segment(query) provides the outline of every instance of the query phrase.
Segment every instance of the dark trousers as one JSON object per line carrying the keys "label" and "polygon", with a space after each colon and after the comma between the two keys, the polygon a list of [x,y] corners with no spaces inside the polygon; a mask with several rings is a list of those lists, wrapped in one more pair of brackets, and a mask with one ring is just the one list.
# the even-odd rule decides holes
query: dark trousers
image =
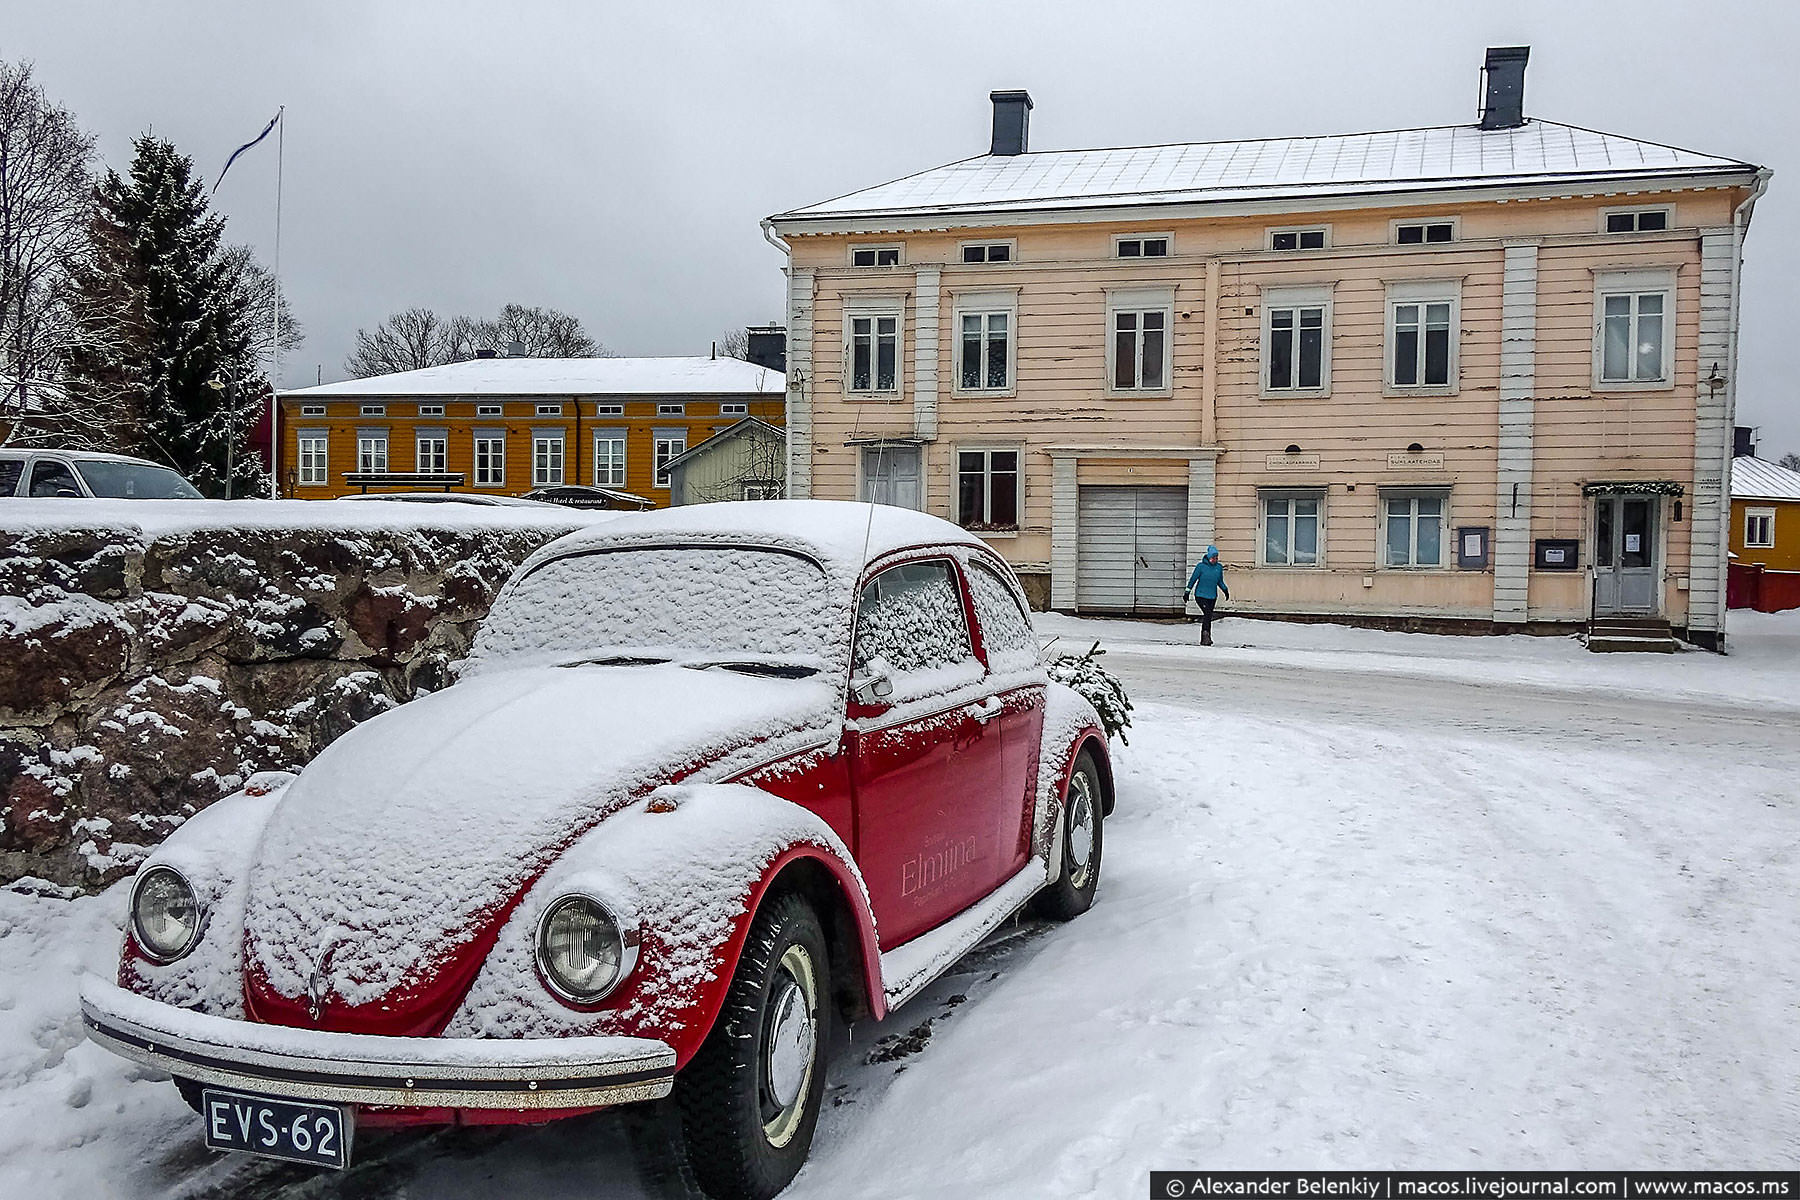
{"label": "dark trousers", "polygon": [[1217,597],[1196,597],[1195,601],[1201,611],[1203,641],[1210,641],[1212,624]]}

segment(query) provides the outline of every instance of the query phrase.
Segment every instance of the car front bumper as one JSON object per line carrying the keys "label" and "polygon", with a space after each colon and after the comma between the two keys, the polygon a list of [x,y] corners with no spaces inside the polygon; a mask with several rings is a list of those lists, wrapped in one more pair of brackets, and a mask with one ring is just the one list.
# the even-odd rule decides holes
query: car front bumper
{"label": "car front bumper", "polygon": [[276,1097],[360,1105],[506,1110],[589,1108],[661,1098],[672,1091],[676,1054],[665,1042],[646,1038],[598,1036],[539,1039],[494,1039],[373,1036],[275,1026],[199,1013],[140,996],[90,975],[81,982],[81,1007],[89,1037],[126,1058],[202,1083]]}

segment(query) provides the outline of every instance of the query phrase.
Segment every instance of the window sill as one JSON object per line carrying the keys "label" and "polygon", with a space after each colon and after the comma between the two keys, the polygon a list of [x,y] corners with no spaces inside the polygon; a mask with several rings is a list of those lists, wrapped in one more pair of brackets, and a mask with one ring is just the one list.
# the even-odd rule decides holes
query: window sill
{"label": "window sill", "polygon": [[1122,400],[1151,399],[1173,399],[1173,393],[1171,388],[1134,390],[1113,388],[1109,387],[1105,394],[1108,399]]}
{"label": "window sill", "polygon": [[873,392],[844,390],[841,394],[846,401],[871,402],[883,402],[887,403],[898,402],[904,398],[904,393],[899,391],[883,392]]}
{"label": "window sill", "polygon": [[1017,538],[1021,532],[1018,527],[1005,527],[987,528],[963,526],[964,531],[981,538],[988,539],[993,538],[1002,539]]}
{"label": "window sill", "polygon": [[1259,393],[1260,398],[1266,400],[1309,399],[1319,399],[1330,398],[1331,390],[1327,387],[1315,389],[1288,389],[1278,390],[1262,389]]}
{"label": "window sill", "polygon": [[1299,573],[1315,573],[1326,569],[1328,565],[1322,562],[1314,564],[1279,564],[1257,563],[1254,569],[1262,571],[1273,571]]}
{"label": "window sill", "polygon": [[1391,398],[1406,398],[1411,397],[1426,398],[1455,396],[1459,394],[1459,385],[1441,385],[1413,386],[1386,384],[1383,390],[1383,396]]}
{"label": "window sill", "polygon": [[953,388],[951,393],[952,398],[974,400],[1004,398],[1013,398],[1017,396],[1017,387],[1011,387],[1003,389],[975,389]]}
{"label": "window sill", "polygon": [[1610,394],[1618,394],[1622,395],[1647,392],[1673,392],[1676,386],[1673,381],[1649,381],[1632,383],[1613,381],[1596,381],[1591,390],[1594,395],[1603,397]]}
{"label": "window sill", "polygon": [[1375,573],[1428,574],[1455,574],[1460,572],[1454,566],[1435,565],[1409,566],[1397,566],[1383,565],[1375,568]]}

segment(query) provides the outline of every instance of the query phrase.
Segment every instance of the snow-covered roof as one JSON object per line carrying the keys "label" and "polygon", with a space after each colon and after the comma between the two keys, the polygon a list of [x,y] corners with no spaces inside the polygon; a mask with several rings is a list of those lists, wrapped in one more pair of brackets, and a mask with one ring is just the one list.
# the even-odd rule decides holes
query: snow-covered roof
{"label": "snow-covered roof", "polygon": [[1731,495],[1733,499],[1800,501],[1800,473],[1755,457],[1742,456],[1733,458],[1731,476]]}
{"label": "snow-covered roof", "polygon": [[759,500],[689,505],[649,512],[623,514],[603,526],[577,531],[539,550],[532,561],[558,557],[569,552],[622,543],[653,544],[686,541],[738,541],[806,549],[830,565],[854,575],[864,562],[891,551],[924,544],[983,545],[980,540],[951,522],[924,513],[896,507],[844,501],[806,500]]}
{"label": "snow-covered roof", "polygon": [[775,216],[774,222],[938,213],[999,213],[1150,204],[1193,203],[1366,195],[1460,188],[1753,172],[1752,164],[1534,118],[1516,128],[1493,130],[1464,125],[1354,134],[977,156]]}
{"label": "snow-covered roof", "polygon": [[641,358],[509,358],[475,359],[417,370],[286,391],[284,397],[314,399],[411,396],[657,395],[744,394],[785,394],[785,375],[767,368],[730,357],[649,357]]}

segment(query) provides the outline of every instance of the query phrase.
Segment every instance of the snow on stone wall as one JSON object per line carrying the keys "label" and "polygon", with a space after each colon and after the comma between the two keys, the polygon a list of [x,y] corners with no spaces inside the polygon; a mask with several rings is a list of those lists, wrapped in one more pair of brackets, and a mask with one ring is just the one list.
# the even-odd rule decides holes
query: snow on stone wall
{"label": "snow on stone wall", "polygon": [[[586,522],[582,514],[549,513],[528,523],[501,509],[493,521],[442,506],[360,505],[340,522],[335,504],[243,503],[189,513],[182,522],[153,526],[62,501],[79,526],[40,518],[0,524],[0,883],[30,875],[90,888],[125,874],[172,829],[261,769],[295,770],[360,720],[450,682],[450,665],[466,654],[476,627],[511,570],[541,544]],[[236,521],[280,507],[283,520]]]}

